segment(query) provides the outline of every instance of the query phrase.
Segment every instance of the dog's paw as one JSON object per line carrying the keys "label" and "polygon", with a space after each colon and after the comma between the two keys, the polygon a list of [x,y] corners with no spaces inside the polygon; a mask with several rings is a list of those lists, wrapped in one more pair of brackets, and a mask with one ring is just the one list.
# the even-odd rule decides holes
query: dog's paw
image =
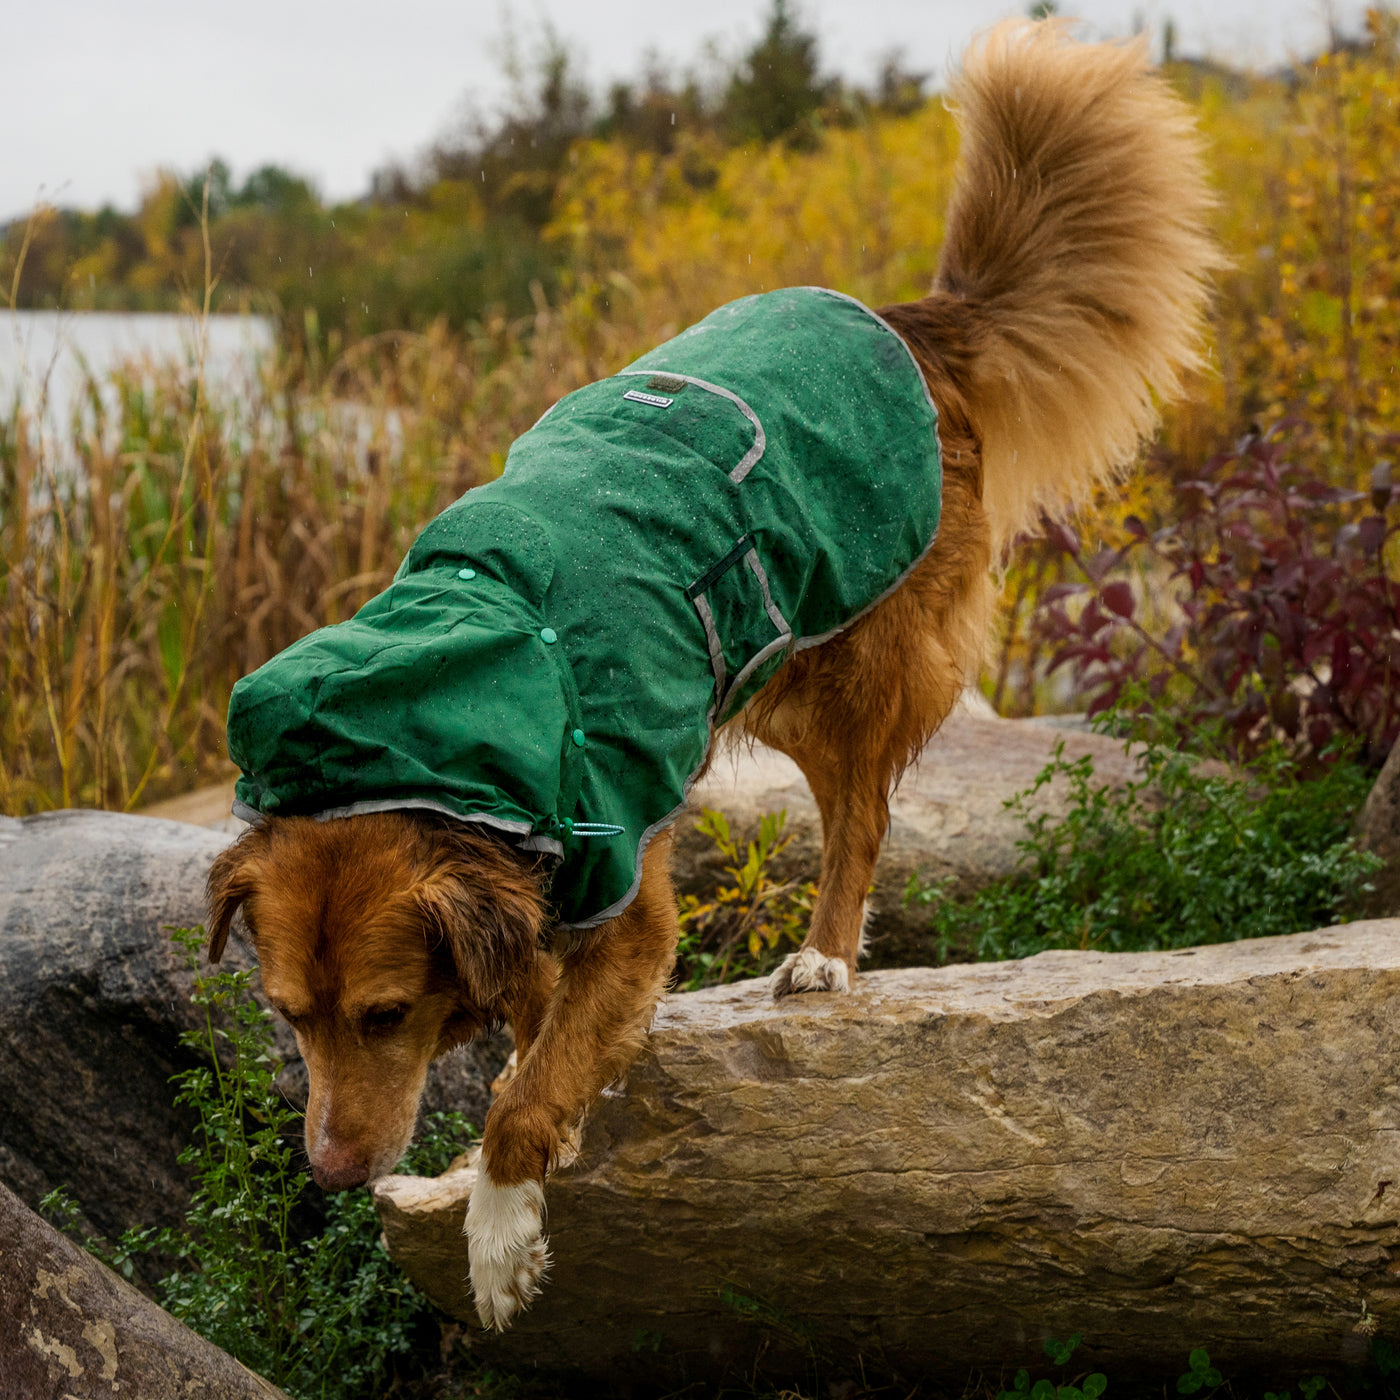
{"label": "dog's paw", "polygon": [[773,975],[771,981],[772,996],[776,1000],[793,993],[820,991],[849,991],[850,981],[848,967],[844,960],[827,957],[814,947],[808,947],[788,956]]}
{"label": "dog's paw", "polygon": [[560,1131],[558,1143],[550,1164],[550,1171],[565,1170],[574,1165],[582,1150],[584,1124],[582,1114],[574,1123]]}
{"label": "dog's paw", "polygon": [[502,1332],[519,1312],[527,1308],[538,1293],[549,1263],[547,1242],[542,1233],[543,1191],[539,1182],[530,1181],[515,1185],[497,1186],[482,1166],[471,1191],[465,1225],[469,1245],[470,1279],[478,1315],[483,1325]]}

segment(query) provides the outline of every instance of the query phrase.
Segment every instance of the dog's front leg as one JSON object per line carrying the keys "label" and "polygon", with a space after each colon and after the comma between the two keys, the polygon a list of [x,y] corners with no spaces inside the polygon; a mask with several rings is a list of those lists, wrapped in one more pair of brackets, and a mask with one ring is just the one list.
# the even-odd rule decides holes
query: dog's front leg
{"label": "dog's front leg", "polygon": [[679,929],[669,874],[670,834],[654,839],[645,857],[639,895],[621,916],[592,932],[561,960],[559,979],[537,1036],[487,1116],[480,1168],[467,1211],[471,1285],[481,1323],[501,1331],[536,1295],[549,1260],[542,1229],[544,1176],[560,1160],[562,1140],[603,1087],[619,1076],[638,1049],[673,966]]}

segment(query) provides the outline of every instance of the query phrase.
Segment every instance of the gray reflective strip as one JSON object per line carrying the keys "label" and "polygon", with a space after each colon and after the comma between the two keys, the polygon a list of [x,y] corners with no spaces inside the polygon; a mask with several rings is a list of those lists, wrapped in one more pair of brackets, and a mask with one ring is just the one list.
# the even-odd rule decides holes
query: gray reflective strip
{"label": "gray reflective strip", "polygon": [[832,289],[808,285],[801,289],[821,293],[851,303],[879,324],[897,340],[908,356],[918,375],[927,404],[937,417],[937,409],[932,397],[922,368],[908,344],[896,329],[877,313],[853,296]]}
{"label": "gray reflective strip", "polygon": [[[400,810],[423,810],[435,812],[462,822],[481,824],[514,836],[530,836],[531,823],[504,819],[484,814],[463,815],[440,803],[425,799],[387,799],[363,801],[310,814],[314,820],[323,822],[359,815]],[[256,824],[275,814],[266,814],[236,799],[232,809],[233,815],[243,820]],[[562,855],[562,845],[552,842],[558,853]],[[521,842],[522,846],[534,849],[533,843]],[[544,843],[549,838],[533,838]],[[541,849],[550,848],[542,844]]]}
{"label": "gray reflective strip", "polygon": [[742,669],[734,679],[731,692],[737,694],[754,671],[775,654],[789,647],[793,641],[793,633],[786,629],[781,635],[763,647]]}
{"label": "gray reflective strip", "polygon": [[791,636],[791,629],[787,621],[772,599],[768,580],[755,549],[751,548],[744,557],[747,564],[759,583],[766,612],[779,632]]}
{"label": "gray reflective strip", "polygon": [[724,693],[727,673],[722,646],[706,596],[702,593],[696,596],[693,601],[705,631],[709,653],[715,678],[717,706]]}
{"label": "gray reflective strip", "polygon": [[766,447],[766,437],[762,424],[754,410],[738,395],[725,388],[692,376],[654,369],[640,370],[627,369],[619,372],[619,376],[652,376],[660,372],[671,378],[680,379],[703,390],[720,396],[734,403],[752,424],[755,431],[755,440],[748,452],[729,473],[730,480],[737,484],[741,483],[755,463],[762,457]]}

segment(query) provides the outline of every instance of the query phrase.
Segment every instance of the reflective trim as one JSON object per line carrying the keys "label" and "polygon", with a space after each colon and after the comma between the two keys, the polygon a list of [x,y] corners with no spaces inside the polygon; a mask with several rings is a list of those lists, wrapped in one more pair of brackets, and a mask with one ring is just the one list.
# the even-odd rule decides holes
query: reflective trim
{"label": "reflective trim", "polygon": [[[563,848],[561,843],[547,836],[530,836],[531,823],[500,818],[485,814],[461,814],[440,803],[425,799],[386,800],[363,801],[310,814],[313,820],[322,822],[366,814],[404,810],[422,810],[434,812],[464,823],[480,824],[513,836],[522,836],[529,838],[515,843],[520,849],[541,850],[562,858]],[[255,825],[277,814],[266,814],[235,798],[232,808],[233,816]]]}
{"label": "reflective trim", "polygon": [[704,592],[694,595],[692,600],[704,628],[715,681],[716,707],[724,694],[727,673],[722,644],[715,625],[712,612]]}
{"label": "reflective trim", "polygon": [[774,655],[793,644],[793,633],[787,629],[782,634],[757,652],[735,677],[731,689],[731,693],[737,693],[755,670]]}
{"label": "reflective trim", "polygon": [[915,369],[922,387],[927,405],[937,416],[937,410],[922,368],[912,350],[899,332],[882,317],[858,299],[848,294],[828,288],[806,285],[800,289],[824,294],[851,303],[879,324],[895,338],[904,349]]}
{"label": "reflective trim", "polygon": [[682,380],[703,390],[720,396],[734,403],[752,424],[755,431],[755,440],[748,452],[728,474],[730,480],[736,484],[741,483],[752,467],[762,456],[766,448],[766,436],[762,424],[754,410],[739,396],[726,388],[692,376],[653,369],[641,370],[625,369],[617,376],[653,376],[658,373],[663,373],[672,378]]}
{"label": "reflective trim", "polygon": [[779,633],[791,637],[791,627],[772,599],[768,579],[755,548],[750,548],[744,557],[747,564],[759,583],[766,612]]}

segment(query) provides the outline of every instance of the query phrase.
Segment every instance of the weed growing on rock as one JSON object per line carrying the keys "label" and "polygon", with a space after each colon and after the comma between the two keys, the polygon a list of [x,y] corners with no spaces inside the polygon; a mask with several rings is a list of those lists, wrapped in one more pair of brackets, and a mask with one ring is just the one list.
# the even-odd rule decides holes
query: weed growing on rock
{"label": "weed growing on rock", "polygon": [[787,952],[801,945],[816,897],[816,885],[810,881],[774,879],[773,867],[793,838],[785,832],[786,812],[763,815],[756,838],[741,848],[723,813],[705,808],[696,828],[710,838],[725,861],[723,880],[709,899],[687,894],[680,901],[681,938],[677,951],[676,987],[682,991],[767,974]]}
{"label": "weed growing on rock", "polygon": [[[1181,947],[1314,929],[1343,919],[1378,862],[1352,841],[1349,826],[1368,790],[1371,775],[1354,763],[1338,760],[1307,781],[1282,746],[1271,746],[1244,768],[1228,771],[1185,752],[1180,734],[1159,715],[1155,736],[1139,750],[1143,777],[1121,789],[1095,780],[1092,756],[1068,762],[1060,745],[1031,788],[1009,804],[1027,819],[1023,871],[960,902],[946,896],[943,886],[911,880],[906,900],[928,907],[938,958],[1019,959],[1051,948],[1138,951]],[[1041,789],[1054,782],[1068,783],[1072,800],[1063,819],[1029,814],[1029,802]]]}
{"label": "weed growing on rock", "polygon": [[[380,1242],[377,1216],[367,1191],[326,1197],[324,1231],[301,1239],[293,1223],[309,1181],[295,1143],[298,1118],[277,1089],[270,1014],[252,997],[252,972],[197,974],[191,1000],[204,1012],[204,1025],[181,1039],[207,1062],[174,1076],[178,1102],[196,1111],[200,1125],[179,1160],[193,1171],[194,1191],[183,1227],[129,1231],[115,1242],[83,1241],[100,1258],[130,1277],[133,1256],[150,1252],[175,1261],[157,1287],[159,1301],[176,1317],[299,1400],[337,1400],[382,1393],[397,1362],[417,1351],[417,1334],[432,1315],[431,1305],[403,1278]],[[458,1114],[436,1114],[404,1163],[408,1170],[428,1176],[443,1171],[472,1131]],[[60,1223],[71,1220],[75,1209],[60,1190],[41,1203]],[[195,967],[205,932],[196,929],[173,931]]]}

